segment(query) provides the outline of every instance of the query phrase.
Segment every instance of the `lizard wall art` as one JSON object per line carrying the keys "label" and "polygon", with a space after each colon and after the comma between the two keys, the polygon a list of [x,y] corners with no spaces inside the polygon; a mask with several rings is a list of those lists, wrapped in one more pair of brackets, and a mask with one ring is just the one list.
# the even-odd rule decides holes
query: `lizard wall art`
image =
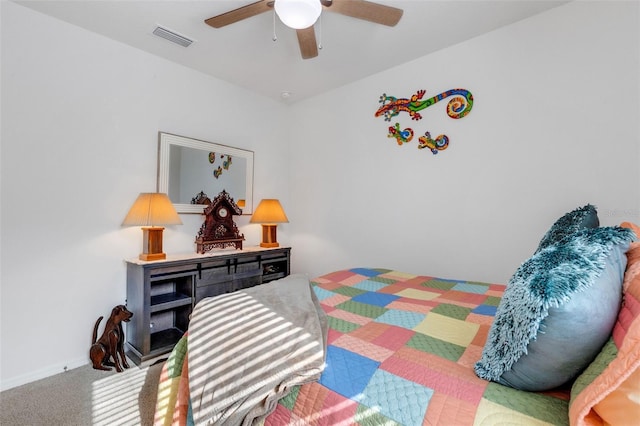
{"label": "lizard wall art", "polygon": [[412,140],[414,134],[412,128],[406,128],[403,130],[400,129],[400,124],[395,122],[395,126],[388,126],[388,137],[391,138],[391,137],[395,138],[399,146]]}
{"label": "lizard wall art", "polygon": [[409,98],[398,98],[384,94],[380,96],[379,103],[383,104],[375,113],[376,117],[384,116],[385,121],[390,121],[392,117],[399,115],[402,112],[406,112],[410,115],[412,120],[418,120],[422,119],[422,115],[418,112],[437,103],[442,100],[451,96],[455,96],[447,103],[447,113],[451,118],[458,119],[462,118],[470,112],[473,106],[473,95],[467,89],[451,89],[425,100],[421,100],[426,92],[425,90],[419,90]]}
{"label": "lizard wall art", "polygon": [[[452,97],[447,104],[446,112],[448,116],[454,119],[464,118],[471,110],[473,106],[473,95],[467,89],[455,88],[423,100],[426,90],[418,90],[409,98],[398,98],[384,94],[380,96],[379,101],[381,105],[375,113],[375,117],[384,117],[384,121],[389,121],[403,112],[407,113],[412,119],[417,121],[422,119],[421,111],[447,98]],[[443,134],[432,139],[428,131],[419,138],[419,149],[427,148],[434,154],[449,147],[449,137]],[[413,137],[413,128],[400,129],[400,123],[395,123],[395,126],[388,126],[388,137],[396,139],[398,145],[410,142]]]}

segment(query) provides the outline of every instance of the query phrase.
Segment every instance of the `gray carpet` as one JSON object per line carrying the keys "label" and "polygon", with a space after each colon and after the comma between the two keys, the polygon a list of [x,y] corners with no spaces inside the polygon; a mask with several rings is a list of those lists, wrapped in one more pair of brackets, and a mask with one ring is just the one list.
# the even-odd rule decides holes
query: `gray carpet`
{"label": "gray carpet", "polygon": [[0,393],[0,426],[26,425],[32,426],[47,425],[72,426],[107,425],[152,425],[159,379],[162,363],[141,369],[130,362],[131,367],[122,373],[94,370],[89,364],[57,375],[5,391]]}

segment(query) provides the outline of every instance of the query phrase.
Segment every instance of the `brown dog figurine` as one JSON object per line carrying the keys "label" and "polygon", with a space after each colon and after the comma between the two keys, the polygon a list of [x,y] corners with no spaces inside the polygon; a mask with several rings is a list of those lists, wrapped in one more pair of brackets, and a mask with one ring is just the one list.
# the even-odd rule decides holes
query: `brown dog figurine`
{"label": "brown dog figurine", "polygon": [[[99,324],[104,317],[99,317],[94,327],[92,344],[90,350],[90,357],[94,369],[105,370],[109,371],[112,369],[107,366],[115,366],[117,372],[122,372],[123,368],[129,368],[124,352],[124,335],[122,322],[129,322],[133,314],[123,305],[118,305],[113,308],[110,316],[106,323],[102,336],[96,341]],[[112,357],[113,362],[109,361]]]}

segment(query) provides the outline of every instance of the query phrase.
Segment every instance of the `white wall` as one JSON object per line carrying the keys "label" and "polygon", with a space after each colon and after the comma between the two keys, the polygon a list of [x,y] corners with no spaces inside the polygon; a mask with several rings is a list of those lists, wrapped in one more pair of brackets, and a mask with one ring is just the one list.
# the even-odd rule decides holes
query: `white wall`
{"label": "white wall", "polygon": [[[2,156],[1,378],[3,389],[87,363],[93,324],[100,315],[108,315],[112,307],[125,301],[126,288],[124,259],[136,257],[143,247],[140,228],[122,228],[120,224],[139,192],[155,191],[159,130],[255,151],[255,199],[278,198],[287,206],[289,189],[285,170],[289,161],[282,121],[284,106],[228,84],[43,15],[13,3],[2,1]],[[201,215],[182,215],[184,225],[165,229],[164,251],[170,253],[195,251],[194,240],[202,221]],[[260,225],[250,224],[245,216],[235,220],[251,246],[260,242]],[[287,226],[283,226],[278,239],[287,243]],[[248,120],[244,109],[249,103],[255,112]]]}
{"label": "white wall", "polygon": [[[342,267],[373,266],[448,277],[503,282],[532,251],[548,226],[561,214],[589,201],[599,207],[603,224],[610,225],[625,220],[640,222],[639,31],[638,3],[573,3],[287,108],[211,78],[10,3],[0,1],[2,18],[1,345],[0,376],[3,389],[86,363],[94,319],[125,299],[125,270],[122,259],[137,256],[141,248],[140,229],[119,227],[125,213],[139,192],[155,190],[157,134],[160,130],[256,151],[254,201],[269,197],[281,198],[291,222],[278,227],[279,242],[293,245],[293,271],[319,275]],[[417,148],[417,139],[402,148],[386,137],[387,122],[373,116],[382,92],[402,98],[423,87],[431,95],[457,86],[472,90],[476,103],[471,113],[461,121],[447,118],[443,102],[423,111],[424,119],[416,123],[398,115],[402,127],[451,136],[451,147],[436,156]],[[165,252],[191,251],[202,218],[196,215],[182,215],[184,225],[165,229]],[[258,243],[261,229],[243,217],[237,221],[249,244]],[[234,112],[246,104],[247,96],[257,112],[249,120]]]}
{"label": "white wall", "polygon": [[[363,266],[389,268],[421,274],[505,283],[519,264],[532,254],[545,231],[561,214],[590,202],[598,207],[602,225],[614,225],[626,220],[640,222],[640,23],[638,2],[588,2],[569,4],[322,95],[297,105],[290,120],[297,142],[292,144],[291,197],[293,207],[287,210],[295,231],[292,239],[294,267],[315,276],[340,268]],[[411,121],[405,113],[389,123],[373,116],[382,93],[406,99],[419,89],[427,89],[427,97],[457,87],[469,89],[476,99],[473,109],[465,119],[453,120],[446,115],[444,101],[422,111],[423,120]],[[428,129],[434,136],[445,132],[451,139],[449,148],[435,156],[427,150],[417,150],[417,137]],[[416,134],[414,141],[400,147],[385,135],[387,127],[398,121],[403,128],[412,127]],[[380,52],[392,61],[394,52]]]}

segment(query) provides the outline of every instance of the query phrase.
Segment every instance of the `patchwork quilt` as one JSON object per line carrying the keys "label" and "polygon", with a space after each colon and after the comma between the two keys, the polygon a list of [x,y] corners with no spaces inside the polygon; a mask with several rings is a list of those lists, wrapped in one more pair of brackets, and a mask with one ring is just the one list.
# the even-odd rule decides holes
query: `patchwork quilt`
{"label": "patchwork quilt", "polygon": [[[504,289],[504,285],[420,276],[386,269],[356,268],[331,273],[312,280],[313,290],[328,321],[328,329],[324,371],[317,381],[293,387],[280,399],[271,413],[259,422],[268,425],[482,425],[508,424],[531,425],[569,425],[568,412],[569,389],[537,393],[520,391],[480,379],[474,374],[473,365],[480,357],[494,315]],[[186,369],[189,349],[181,342],[166,364],[160,384],[156,424],[193,424],[188,393]]]}

